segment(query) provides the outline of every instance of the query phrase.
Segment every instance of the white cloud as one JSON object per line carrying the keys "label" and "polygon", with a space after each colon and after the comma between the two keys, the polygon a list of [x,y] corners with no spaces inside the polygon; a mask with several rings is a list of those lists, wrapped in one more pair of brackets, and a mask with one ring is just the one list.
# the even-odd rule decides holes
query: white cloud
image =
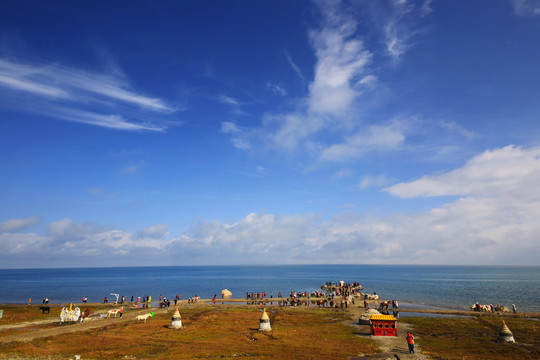
{"label": "white cloud", "polygon": [[[287,151],[305,150],[319,160],[343,162],[362,158],[367,152],[397,150],[405,143],[406,128],[402,126],[407,121],[397,121],[388,119],[376,120],[360,117],[362,113],[362,100],[369,95],[368,91],[374,91],[379,80],[371,68],[373,59],[373,52],[366,48],[358,32],[358,26],[354,12],[339,1],[317,3],[321,16],[320,26],[309,31],[309,38],[316,57],[313,80],[309,84],[309,91],[304,98],[297,101],[295,110],[278,114],[265,114],[263,118],[263,130],[253,133],[261,136],[276,148]],[[410,45],[410,41],[418,32],[414,27],[414,19],[419,18],[419,9],[406,1],[392,1],[385,15],[373,11],[373,21],[382,32],[394,60],[399,59]],[[351,7],[357,11],[361,8],[369,12],[373,7],[358,3]],[[430,1],[424,3],[424,12],[429,7]],[[456,131],[462,130],[454,126],[451,130]]]}
{"label": "white cloud", "polygon": [[[313,140],[318,138],[321,131],[345,123],[350,119],[355,101],[360,94],[360,87],[370,86],[375,82],[376,77],[368,73],[366,67],[372,56],[370,52],[364,48],[362,41],[355,36],[356,26],[354,19],[342,10],[339,3],[327,3],[323,2],[318,4],[321,8],[323,19],[320,27],[309,32],[309,38],[316,55],[316,61],[313,79],[309,85],[309,92],[305,98],[298,101],[296,110],[287,113],[277,114],[266,114],[263,120],[264,134],[275,147],[291,151],[302,145],[312,146]],[[300,74],[299,70],[286,53],[291,66]]]}
{"label": "white cloud", "polygon": [[[3,102],[5,106],[12,107],[19,111],[38,113],[49,117],[120,130],[137,131],[145,130],[160,131],[166,127],[163,117],[176,111],[173,107],[165,103],[162,99],[151,97],[135,92],[128,83],[124,75],[119,70],[109,74],[92,72],[56,64],[38,65],[0,59],[0,92],[4,98]],[[136,120],[142,115],[135,115],[142,111],[149,112],[154,120]],[[29,106],[28,97],[32,97],[32,106]],[[125,119],[128,113],[130,120]],[[137,112],[130,109],[136,107]]]}
{"label": "white cloud", "polygon": [[28,217],[30,218],[18,219],[11,219],[0,223],[0,233],[7,233],[16,232],[25,229],[38,223],[39,221],[39,217]]}
{"label": "white cloud", "polygon": [[[310,39],[317,57],[314,79],[310,85],[309,107],[311,112],[335,115],[342,115],[349,110],[351,104],[358,94],[352,85],[355,79],[361,78],[364,74],[365,68],[372,56],[370,52],[365,49],[363,43],[355,37],[356,23],[345,15],[336,13],[340,10],[329,7],[331,12],[327,16],[325,25],[320,29],[310,31]],[[340,21],[335,23],[338,16]]]}
{"label": "white cloud", "polygon": [[[242,131],[242,137],[235,136],[232,143],[238,148],[247,148],[260,141],[269,148],[287,152],[303,152],[318,162],[340,162],[360,159],[367,153],[373,151],[394,151],[401,148],[405,143],[407,131],[412,132],[410,127],[397,126],[397,122],[390,117],[386,119],[377,116],[369,117],[365,108],[373,105],[378,90],[383,91],[384,85],[378,86],[379,77],[373,73],[381,68],[381,63],[374,64],[374,55],[381,52],[377,49],[372,51],[366,47],[357,22],[360,13],[369,13],[370,26],[386,40],[395,61],[410,47],[412,38],[418,34],[415,23],[421,16],[420,11],[425,15],[430,11],[430,0],[423,2],[421,7],[408,2],[392,0],[383,4],[349,3],[321,1],[315,3],[320,16],[318,25],[308,31],[310,44],[315,54],[313,78],[309,83],[308,90],[304,97],[290,100],[291,110],[278,113],[265,113],[262,118],[262,126],[249,131]],[[288,62],[302,80],[306,79],[289,54],[284,52]],[[457,126],[451,127],[449,122],[446,130],[460,131]],[[282,92],[272,84],[267,84],[273,91]],[[223,99],[222,103],[235,104],[231,99]],[[411,116],[404,114],[398,116],[404,118]]]}
{"label": "white cloud", "polygon": [[309,117],[300,112],[295,113],[281,114],[266,114],[263,119],[263,123],[268,132],[268,138],[274,146],[289,151],[293,151],[304,141],[309,138],[325,126],[325,121],[323,118],[315,116]]}
{"label": "white cloud", "polygon": [[[20,264],[31,259],[26,265],[53,266],[63,266],[63,258],[67,263],[69,259],[76,258],[80,260],[78,266],[91,265],[97,260],[110,259],[119,256],[140,254],[142,252],[151,255],[149,251],[166,252],[165,248],[169,243],[165,238],[169,235],[167,231],[168,225],[160,224],[144,228],[136,233],[132,233],[103,226],[97,226],[89,222],[78,223],[71,219],[65,218],[48,224],[44,235],[33,233],[0,233],[0,245],[3,250],[0,258],[6,257]],[[60,257],[58,262],[51,263],[51,259],[56,259]],[[156,258],[156,264],[161,263]],[[21,256],[21,259],[17,260],[17,256]]]}
{"label": "white cloud", "polygon": [[540,183],[540,148],[525,149],[513,146],[486,151],[467,162],[463,167],[434,176],[426,176],[420,179],[407,183],[396,184],[386,189],[390,194],[404,198],[414,197],[453,196],[493,196],[500,197],[510,195],[528,196],[522,192],[536,194],[535,183]]}
{"label": "white cloud", "polygon": [[[242,258],[242,254],[249,254],[251,258],[266,262],[343,263],[360,260],[367,263],[513,264],[538,264],[537,256],[540,209],[540,190],[537,185],[540,179],[540,148],[523,149],[511,146],[505,148],[488,151],[472,159],[463,167],[431,178],[438,185],[410,182],[408,187],[390,188],[392,192],[402,196],[421,196],[425,194],[449,195],[458,194],[465,197],[419,214],[398,215],[382,218],[349,213],[338,215],[327,222],[312,214],[298,215],[251,214],[237,223],[204,222],[193,226],[188,233],[188,237],[203,248],[221,248],[227,244],[233,258]],[[255,238],[259,246],[252,246]],[[373,183],[374,177],[366,182]]]}
{"label": "white cloud", "polygon": [[[268,263],[345,263],[360,260],[365,263],[514,264],[538,264],[537,254],[540,208],[540,190],[537,186],[540,175],[540,148],[522,149],[511,146],[486,152],[472,159],[463,167],[435,177],[440,195],[463,194],[468,196],[423,213],[408,215],[398,215],[382,218],[349,213],[338,215],[327,222],[312,214],[290,215],[250,214],[239,222],[230,224],[215,221],[195,224],[186,234],[192,244],[198,244],[198,251],[226,249],[230,259],[241,259],[248,255],[250,260]],[[418,196],[423,194],[416,191],[420,185],[412,182],[410,191]],[[369,184],[385,178],[368,178]],[[432,193],[430,185],[424,192]]]}
{"label": "white cloud", "polygon": [[[136,265],[143,257],[146,264],[162,265],[175,264],[178,256],[182,256],[187,264],[359,263],[474,264],[539,264],[538,253],[540,226],[540,148],[525,148],[509,146],[480,153],[460,168],[411,182],[395,185],[386,189],[391,194],[403,198],[415,196],[461,196],[455,200],[421,213],[404,215],[397,214],[386,217],[367,216],[353,211],[353,207],[346,207],[345,212],[328,219],[311,214],[277,214],[251,213],[237,222],[209,221],[196,221],[180,237],[172,238],[167,224],[156,224],[132,233],[65,218],[48,224],[46,234],[5,232],[0,234],[0,261],[16,260],[16,264],[31,263],[50,264],[49,259],[59,256],[63,259],[81,256],[79,266],[96,261],[118,261],[114,265]],[[30,219],[10,220],[0,223],[4,231],[21,230],[35,221]],[[366,186],[384,182],[385,176],[364,177]],[[255,171],[267,171],[261,168]]]}

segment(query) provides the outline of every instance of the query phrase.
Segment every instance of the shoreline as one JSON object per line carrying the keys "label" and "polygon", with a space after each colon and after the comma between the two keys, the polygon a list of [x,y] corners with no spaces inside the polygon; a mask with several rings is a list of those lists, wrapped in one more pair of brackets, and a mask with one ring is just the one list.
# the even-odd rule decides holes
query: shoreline
{"label": "shoreline", "polygon": [[[431,315],[436,317],[455,316],[463,316],[527,318],[535,318],[540,319],[540,312],[530,312],[526,311],[514,313],[512,312],[461,310],[427,305],[409,302],[400,302],[400,307],[397,309],[388,308],[388,314],[396,313],[400,316],[417,316],[422,317]],[[221,306],[234,305],[276,307],[297,308],[310,308],[314,309],[318,307],[316,301],[327,298],[297,298],[301,303],[295,306],[288,304],[280,304],[284,301],[290,300],[290,298],[281,297],[283,298],[261,299],[253,301],[251,299],[239,298],[209,299],[200,299],[196,302],[188,303],[188,300],[178,300],[177,306],[185,307],[201,305],[223,305]],[[131,310],[139,310],[166,309],[168,308],[160,308],[159,301],[152,301],[149,307],[144,307],[142,302],[138,307],[136,302],[112,303],[69,303],[27,304],[20,303],[0,304],[0,306],[27,308],[34,308],[38,309],[43,306],[47,306],[55,308],[73,306],[82,309],[88,307],[109,307],[113,308],[124,307]],[[380,302],[389,300],[367,300],[370,309],[377,309]],[[343,298],[337,295],[334,300],[338,303]],[[348,306],[363,309],[359,304]],[[171,305],[168,309],[175,309],[174,302],[171,302]],[[330,306],[323,306],[324,309],[330,309]],[[358,303],[364,300],[354,300]]]}

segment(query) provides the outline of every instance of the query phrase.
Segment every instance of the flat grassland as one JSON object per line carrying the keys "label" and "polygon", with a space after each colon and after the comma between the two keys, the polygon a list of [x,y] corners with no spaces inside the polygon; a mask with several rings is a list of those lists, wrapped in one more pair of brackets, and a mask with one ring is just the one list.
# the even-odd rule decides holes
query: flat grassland
{"label": "flat grassland", "polygon": [[[458,360],[467,359],[506,360],[510,359],[531,360],[540,359],[540,319],[510,318],[506,318],[482,316],[477,317],[428,318],[424,317],[407,318],[407,322],[412,325],[417,342],[425,356],[434,359],[454,359]],[[497,336],[501,329],[503,319],[512,332],[517,343],[502,343],[496,342]]]}
{"label": "flat grassland", "polygon": [[[374,345],[366,338],[360,336],[346,323],[349,319],[348,313],[340,310],[281,307],[273,307],[266,309],[272,325],[272,332],[258,332],[261,309],[253,306],[224,305],[220,306],[197,306],[180,308],[184,329],[174,330],[169,328],[173,312],[155,309],[135,310],[125,314],[123,318],[91,320],[82,324],[55,325],[62,328],[75,327],[105,321],[103,327],[33,339],[23,342],[0,343],[0,359],[71,359],[76,354],[81,355],[81,359],[201,359],[228,358],[287,359],[344,359],[376,352]],[[13,338],[14,332],[21,331],[14,337],[24,341],[26,335],[33,335],[32,330],[26,332],[22,326],[18,329],[11,328],[8,334],[0,330],[0,338],[9,335]],[[152,311],[156,314],[145,323],[134,320],[135,315]],[[23,321],[25,309],[19,310],[15,317]],[[51,315],[42,315],[47,318],[60,314],[58,309],[51,310]],[[35,331],[42,326],[35,324],[27,324]],[[18,320],[6,318],[10,322],[15,324]]]}
{"label": "flat grassland", "polygon": [[[72,359],[79,354],[82,360],[97,359],[344,359],[394,359],[393,353],[398,353],[401,359],[493,359],[540,359],[540,322],[536,319],[497,316],[436,318],[407,317],[399,320],[400,338],[374,339],[369,335],[369,327],[354,325],[362,308],[336,309],[309,307],[288,307],[268,306],[267,311],[272,327],[272,332],[258,332],[261,307],[253,305],[214,305],[200,304],[179,307],[184,329],[174,330],[169,328],[174,309],[138,309],[126,307],[123,318],[103,318],[99,316],[115,306],[92,304],[88,306],[95,314],[93,319],[81,323],[59,324],[60,307],[51,307],[51,314],[42,314],[37,306],[1,306],[5,311],[0,323],[0,359]],[[495,342],[504,318],[518,343],[512,344]],[[419,352],[415,357],[406,352],[405,329],[410,329],[415,336]],[[135,320],[136,316],[151,311],[155,313],[146,323]]]}

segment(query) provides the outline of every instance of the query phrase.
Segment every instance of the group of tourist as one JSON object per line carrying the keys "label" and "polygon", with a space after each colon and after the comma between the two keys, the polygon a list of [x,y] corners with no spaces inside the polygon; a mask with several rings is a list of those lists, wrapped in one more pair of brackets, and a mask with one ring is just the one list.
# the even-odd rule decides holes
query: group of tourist
{"label": "group of tourist", "polygon": [[[246,299],[251,300],[258,300],[267,299],[267,293],[265,292],[247,292],[246,295]],[[271,290],[270,294],[270,298],[273,298],[273,293]],[[281,297],[281,291],[278,296],[279,297]]]}
{"label": "group of tourist", "polygon": [[[509,310],[506,306],[500,305],[496,305],[490,304],[482,305],[477,302],[475,304],[471,306],[471,309],[475,311],[494,312],[510,312],[510,308]],[[512,304],[512,312],[516,313],[517,309],[515,304]]]}

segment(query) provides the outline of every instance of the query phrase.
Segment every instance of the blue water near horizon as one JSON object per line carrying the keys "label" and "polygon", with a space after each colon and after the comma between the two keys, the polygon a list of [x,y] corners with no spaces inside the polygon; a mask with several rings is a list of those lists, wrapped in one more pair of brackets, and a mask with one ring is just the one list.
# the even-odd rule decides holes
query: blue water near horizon
{"label": "blue water near horizon", "polygon": [[457,309],[466,309],[474,303],[510,306],[515,303],[519,311],[529,311],[540,312],[540,266],[449,266],[427,265],[276,265],[270,266],[259,265],[255,266],[186,266],[48,269],[12,269],[0,270],[0,304],[27,303],[29,297],[35,303],[40,303],[44,297],[48,297],[51,303],[79,302],[83,296],[87,296],[89,302],[102,302],[105,296],[111,298],[110,293],[117,293],[128,298],[149,295],[155,300],[161,295],[171,298],[179,292],[183,299],[196,295],[209,299],[215,294],[220,295],[222,289],[228,288],[233,294],[233,298],[243,298],[247,292],[267,291],[268,296],[272,290],[275,298],[280,291],[285,295],[292,291],[320,291],[320,286],[328,281],[360,282],[366,293],[376,292],[384,299],[395,299],[403,302]]}

